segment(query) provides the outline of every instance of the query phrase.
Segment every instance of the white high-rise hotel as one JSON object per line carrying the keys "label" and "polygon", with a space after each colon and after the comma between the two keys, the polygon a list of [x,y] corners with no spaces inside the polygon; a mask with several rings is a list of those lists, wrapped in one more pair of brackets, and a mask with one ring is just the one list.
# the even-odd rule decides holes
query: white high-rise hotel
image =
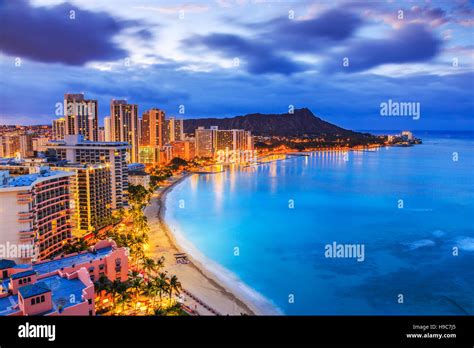
{"label": "white high-rise hotel", "polygon": [[128,177],[128,171],[126,157],[131,145],[125,142],[95,142],[85,141],[81,135],[71,136],[67,135],[64,141],[60,141],[50,142],[47,146],[48,149],[55,151],[56,157],[60,160],[66,160],[70,163],[93,164],[106,164],[110,169],[111,174],[112,196],[112,209],[118,209],[127,205]]}
{"label": "white high-rise hotel", "polygon": [[3,248],[1,257],[12,259],[22,263],[38,259],[45,259],[61,251],[64,245],[69,242],[72,236],[72,226],[71,222],[72,210],[70,204],[71,199],[70,178],[75,174],[67,172],[42,169],[39,173],[16,176],[10,176],[8,171],[0,171],[0,219],[1,223],[0,244]]}

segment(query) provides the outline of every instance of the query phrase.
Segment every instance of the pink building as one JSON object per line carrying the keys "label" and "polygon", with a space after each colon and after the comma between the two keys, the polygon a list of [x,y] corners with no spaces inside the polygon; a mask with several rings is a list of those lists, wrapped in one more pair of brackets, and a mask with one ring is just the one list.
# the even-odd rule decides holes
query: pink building
{"label": "pink building", "polygon": [[109,280],[127,280],[128,266],[128,260],[126,248],[117,248],[116,242],[103,240],[87,251],[61,256],[50,260],[29,264],[16,265],[15,261],[7,260],[0,260],[0,315],[95,315],[94,300],[95,300],[94,281],[104,274]]}

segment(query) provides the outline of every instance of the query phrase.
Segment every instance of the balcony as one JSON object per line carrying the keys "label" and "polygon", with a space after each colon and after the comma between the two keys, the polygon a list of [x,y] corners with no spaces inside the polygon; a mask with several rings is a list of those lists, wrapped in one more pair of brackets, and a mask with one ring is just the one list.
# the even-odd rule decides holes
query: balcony
{"label": "balcony", "polygon": [[30,192],[21,192],[17,193],[17,202],[20,204],[25,204],[33,202],[33,194]]}
{"label": "balcony", "polygon": [[20,223],[29,223],[34,221],[34,217],[33,214],[29,214],[31,215],[23,216],[19,216],[17,221]]}
{"label": "balcony", "polygon": [[19,234],[22,235],[32,234],[35,233],[35,229],[31,228],[29,229],[27,229],[19,231]]}
{"label": "balcony", "polygon": [[29,241],[30,242],[34,242],[35,240],[35,235],[28,235],[24,236],[20,235],[20,241],[23,242]]}
{"label": "balcony", "polygon": [[17,213],[19,217],[31,217],[33,216],[33,212],[31,211],[27,211],[23,212],[19,212]]}

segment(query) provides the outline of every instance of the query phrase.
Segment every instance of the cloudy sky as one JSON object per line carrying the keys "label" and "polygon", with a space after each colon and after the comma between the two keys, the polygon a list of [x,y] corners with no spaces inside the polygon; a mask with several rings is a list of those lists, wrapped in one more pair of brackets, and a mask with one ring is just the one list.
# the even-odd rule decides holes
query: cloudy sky
{"label": "cloudy sky", "polygon": [[[179,105],[185,105],[185,118],[212,116],[222,117],[254,113],[285,113],[290,105],[309,108],[323,119],[351,129],[459,129],[474,130],[474,4],[469,1],[314,1],[227,0],[190,2],[138,0],[99,1],[95,0],[14,0],[0,0],[0,124],[49,124],[55,116],[55,104],[62,101],[63,93],[85,92],[86,98],[99,99],[100,120],[109,113],[109,100],[122,98],[139,105],[139,114],[151,107],[163,108],[169,115],[178,115]],[[420,103],[421,115],[419,121],[409,117],[380,117],[380,104],[389,100]]]}

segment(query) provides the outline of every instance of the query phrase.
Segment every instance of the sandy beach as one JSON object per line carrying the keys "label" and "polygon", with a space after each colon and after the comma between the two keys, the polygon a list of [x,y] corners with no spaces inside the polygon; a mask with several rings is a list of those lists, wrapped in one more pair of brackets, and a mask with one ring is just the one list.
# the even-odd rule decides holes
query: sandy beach
{"label": "sandy beach", "polygon": [[[164,204],[166,195],[172,188],[176,184],[185,179],[185,176],[171,180],[168,186],[159,189],[154,193],[150,202],[144,211],[150,227],[150,238],[149,247],[146,251],[148,256],[157,259],[162,256],[166,257],[164,270],[171,274],[176,274],[182,284],[183,288],[188,294],[184,293],[184,304],[195,311],[200,315],[238,315],[247,314],[245,315],[266,314],[259,308],[242,294],[233,293],[224,287],[214,274],[212,274],[198,262],[191,255],[187,254],[190,261],[188,264],[178,264],[175,260],[174,254],[183,252],[169,228],[165,222],[164,217],[165,208]],[[196,299],[207,306],[200,304]],[[194,300],[189,294],[193,294]]]}

